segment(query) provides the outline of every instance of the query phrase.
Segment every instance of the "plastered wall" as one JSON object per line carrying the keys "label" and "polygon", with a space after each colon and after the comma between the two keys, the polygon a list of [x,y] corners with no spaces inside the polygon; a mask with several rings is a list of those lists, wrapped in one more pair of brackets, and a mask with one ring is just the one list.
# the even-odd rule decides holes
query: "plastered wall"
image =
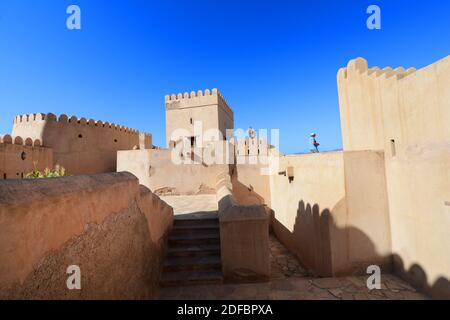
{"label": "plastered wall", "polygon": [[368,151],[348,153],[339,152],[303,155],[283,156],[279,159],[281,172],[289,170],[293,179],[289,182],[289,177],[282,174],[270,176],[271,198],[271,207],[274,211],[273,229],[278,238],[293,252],[308,269],[321,276],[333,276],[364,273],[368,265],[378,263],[386,271],[390,271],[391,246],[389,234],[389,222],[385,189],[383,154]]}
{"label": "plastered wall", "polygon": [[448,205],[450,190],[450,59],[449,56],[422,69],[405,71],[399,68],[396,72],[389,68],[384,72],[376,68],[368,69],[366,60],[360,59],[351,61],[347,67],[339,70],[338,79],[342,126],[345,150],[382,150],[385,154],[385,166],[393,253],[397,271],[436,297],[450,297],[450,256],[444,253],[450,252],[450,238],[447,233],[450,228],[450,209]]}
{"label": "plastered wall", "polygon": [[172,161],[172,150],[165,149],[159,150],[149,150],[119,151],[117,158],[117,167],[118,171],[127,171],[132,173],[139,178],[140,183],[146,186],[154,192],[160,194],[168,193],[170,194],[185,195],[203,193],[214,193],[217,176],[223,172],[229,172],[229,165],[213,165],[209,166],[204,164],[177,164]]}
{"label": "plastered wall", "polygon": [[41,147],[40,140],[33,140],[30,138],[24,139],[21,137],[12,137],[8,135],[0,136],[0,179],[20,179],[26,177],[27,174],[36,169],[42,171],[48,168],[53,168],[53,149]]}
{"label": "plastered wall", "polygon": [[[226,129],[234,129],[234,117],[233,112],[217,89],[201,91],[168,96],[165,97],[166,111],[166,137],[167,147],[169,147],[172,134],[175,130],[183,129],[189,132],[189,136],[198,136],[208,130],[215,129],[220,131],[223,138],[226,137]],[[195,122],[202,122],[202,132],[194,132],[194,126]]]}
{"label": "plastered wall", "polygon": [[135,130],[101,121],[90,120],[62,115],[58,117],[52,114],[32,114],[28,115],[18,116],[14,119],[13,136],[30,137],[41,141],[42,145],[53,149],[54,163],[63,166],[70,175],[93,173],[116,172],[116,150],[130,150],[144,147],[151,148],[151,135],[144,136]]}
{"label": "plastered wall", "polygon": [[[110,174],[87,175],[72,177],[34,180],[0,180],[0,299],[146,299],[154,297],[157,292],[165,243],[165,238],[172,223],[173,209],[151,193],[148,189],[139,186],[137,178],[128,173],[108,173]],[[68,290],[66,284],[68,276],[66,270],[69,265],[78,265],[81,271],[81,290]]]}

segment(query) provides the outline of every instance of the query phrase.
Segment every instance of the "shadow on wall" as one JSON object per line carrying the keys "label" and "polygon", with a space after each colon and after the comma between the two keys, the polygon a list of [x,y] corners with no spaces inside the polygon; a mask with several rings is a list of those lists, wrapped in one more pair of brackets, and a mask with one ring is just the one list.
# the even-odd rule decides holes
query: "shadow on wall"
{"label": "shadow on wall", "polygon": [[[402,258],[396,255],[381,255],[377,252],[376,245],[364,232],[357,228],[351,227],[340,228],[335,222],[329,208],[321,209],[318,204],[312,205],[301,200],[299,203],[293,231],[288,229],[273,216],[272,221],[272,227],[278,239],[292,252],[299,258],[300,262],[308,268],[311,274],[322,277],[327,277],[366,274],[367,267],[371,265],[377,265],[381,267],[383,273],[393,272],[410,283],[419,290],[437,299],[450,299],[450,282],[443,277],[439,279],[432,285],[428,284],[426,273],[420,265],[414,265],[407,272],[404,268]],[[331,211],[336,212],[346,204],[343,198]]]}
{"label": "shadow on wall", "polygon": [[432,298],[450,300],[450,281],[444,277],[440,277],[432,284],[430,284],[426,273],[420,265],[416,264],[412,265],[408,270],[405,269],[403,261],[401,257],[395,254],[393,256],[393,265],[394,273],[396,274],[406,281],[413,285],[417,289],[422,292],[426,293],[432,297]]}
{"label": "shadow on wall", "polygon": [[233,190],[233,195],[238,203],[241,205],[261,205],[265,204],[265,199],[261,195],[254,191],[253,187],[250,185],[248,186],[239,181],[238,171],[236,166],[230,166],[230,173]]}

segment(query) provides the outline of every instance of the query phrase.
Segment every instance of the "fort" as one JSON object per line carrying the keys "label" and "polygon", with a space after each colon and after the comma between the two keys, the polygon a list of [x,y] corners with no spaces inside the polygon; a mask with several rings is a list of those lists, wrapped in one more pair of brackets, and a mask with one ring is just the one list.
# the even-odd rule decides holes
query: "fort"
{"label": "fort", "polygon": [[[105,122],[48,113],[16,116],[11,135],[1,136],[0,147],[0,298],[65,299],[144,299],[170,296],[170,288],[206,284],[264,282],[273,279],[272,235],[298,260],[312,278],[326,280],[366,274],[368,266],[379,265],[387,278],[398,277],[405,281],[400,288],[411,287],[429,297],[450,299],[450,257],[444,253],[449,251],[450,128],[450,56],[421,69],[369,67],[365,58],[353,59],[336,73],[343,144],[343,151],[293,155],[284,155],[264,136],[235,137],[233,109],[217,89],[165,96],[166,126],[166,147],[154,147],[151,134]],[[52,168],[57,164],[67,169],[68,177],[35,180],[23,179],[30,170]],[[68,291],[65,287],[66,268],[70,265],[80,265],[83,291]],[[402,295],[388,286],[379,293],[385,298],[406,297],[407,291]],[[329,287],[319,287],[334,297],[338,294]],[[217,136],[204,139],[205,133],[216,130]],[[373,291],[364,293],[368,299],[378,296]],[[176,154],[184,161],[173,161]],[[200,121],[201,129],[194,127]]]}

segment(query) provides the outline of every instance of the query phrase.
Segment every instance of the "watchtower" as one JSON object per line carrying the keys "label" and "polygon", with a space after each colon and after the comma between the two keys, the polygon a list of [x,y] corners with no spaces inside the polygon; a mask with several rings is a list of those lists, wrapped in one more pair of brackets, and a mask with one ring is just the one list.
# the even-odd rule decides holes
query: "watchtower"
{"label": "watchtower", "polygon": [[[165,96],[166,120],[166,138],[167,146],[170,147],[174,132],[184,132],[188,136],[183,137],[191,140],[192,146],[199,138],[199,134],[203,135],[206,131],[214,129],[221,133],[221,140],[225,140],[227,136],[227,129],[230,130],[234,129],[234,117],[233,112],[226,101],[217,89],[209,90],[187,93],[175,95],[176,94]],[[193,129],[196,124],[201,123],[201,131]]]}

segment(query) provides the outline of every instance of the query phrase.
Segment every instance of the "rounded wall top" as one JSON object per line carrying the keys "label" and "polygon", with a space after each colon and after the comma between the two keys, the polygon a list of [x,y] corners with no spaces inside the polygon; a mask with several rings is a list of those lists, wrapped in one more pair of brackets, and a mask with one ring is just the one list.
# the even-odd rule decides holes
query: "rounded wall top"
{"label": "rounded wall top", "polygon": [[41,143],[39,139],[34,140],[30,137],[24,138],[20,136],[13,136],[6,134],[7,135],[0,136],[0,143],[3,144],[10,144],[26,146],[33,147],[41,147]]}
{"label": "rounded wall top", "polygon": [[338,77],[338,80],[360,75],[373,77],[377,78],[382,77],[386,78],[390,78],[394,76],[398,79],[405,77],[415,72],[417,70],[414,68],[410,68],[406,70],[402,66],[394,69],[388,66],[382,69],[378,67],[368,68],[368,61],[360,57],[349,61],[346,67],[339,69],[337,77]]}
{"label": "rounded wall top", "polygon": [[107,128],[135,135],[139,134],[139,131],[125,126],[113,124],[112,123],[100,121],[92,119],[87,120],[86,118],[79,118],[75,116],[68,117],[66,114],[62,114],[58,117],[52,113],[45,114],[41,113],[35,113],[37,114],[19,115],[14,118],[14,125],[25,125],[28,123],[44,123],[53,122],[62,124],[67,125],[77,125]]}

